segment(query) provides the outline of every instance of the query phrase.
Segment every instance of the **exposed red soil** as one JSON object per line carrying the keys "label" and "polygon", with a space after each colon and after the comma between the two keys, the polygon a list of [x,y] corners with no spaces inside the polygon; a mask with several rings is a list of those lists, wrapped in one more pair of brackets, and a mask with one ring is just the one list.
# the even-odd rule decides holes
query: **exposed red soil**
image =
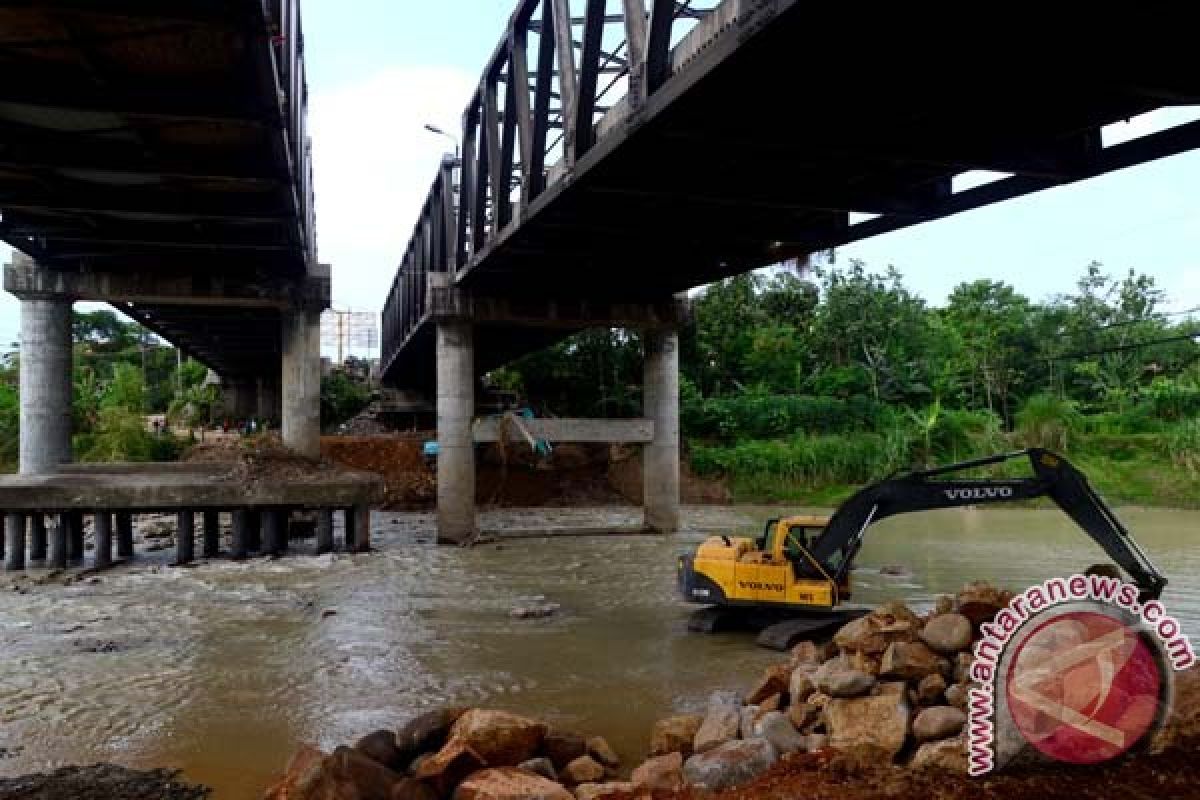
{"label": "exposed red soil", "polygon": [[[528,448],[509,445],[504,451],[492,444],[481,448],[477,463],[476,500],[482,506],[519,507],[641,504],[642,494],[641,460],[637,449],[605,445],[559,444],[547,461],[535,457]],[[322,458],[350,468],[381,474],[386,484],[385,508],[400,510],[432,510],[436,497],[436,473],[426,465],[422,450],[424,442],[436,435],[434,431],[365,436],[322,436]],[[695,478],[685,466],[681,478],[681,496],[685,503],[728,503],[729,493],[720,482]]]}

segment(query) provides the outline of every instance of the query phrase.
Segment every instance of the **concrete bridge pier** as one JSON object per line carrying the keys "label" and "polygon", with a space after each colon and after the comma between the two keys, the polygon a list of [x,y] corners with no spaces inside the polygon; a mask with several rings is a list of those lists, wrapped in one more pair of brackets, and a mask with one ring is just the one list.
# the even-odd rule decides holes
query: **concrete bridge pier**
{"label": "concrete bridge pier", "polygon": [[644,387],[643,392],[644,414],[654,425],[653,441],[643,447],[643,498],[645,527],[661,533],[672,533],[679,529],[680,519],[679,365],[678,332],[673,329],[652,329],[644,331]]}
{"label": "concrete bridge pier", "polygon": [[26,516],[21,513],[7,513],[4,519],[4,533],[5,545],[2,551],[5,559],[5,569],[9,571],[23,570],[25,566],[26,546]]}
{"label": "concrete bridge pier", "polygon": [[474,332],[470,320],[447,318],[436,321],[436,401],[438,444],[437,469],[437,511],[438,543],[443,544],[460,544],[468,541],[476,534],[475,497],[475,459],[472,427],[474,411]]}
{"label": "concrete bridge pier", "polygon": [[71,461],[72,332],[71,327],[72,304],[69,299],[32,295],[19,295],[21,312],[21,365],[19,383],[19,439],[19,472],[23,475],[39,475],[53,472],[57,465]]}
{"label": "concrete bridge pier", "polygon": [[281,401],[282,399],[282,437],[284,445],[295,452],[312,459],[320,458],[320,312],[315,310],[298,309],[283,312]]}
{"label": "concrete bridge pier", "polygon": [[47,557],[47,531],[44,514],[34,513],[30,517],[29,539],[30,539],[29,560],[32,565],[43,566]]}
{"label": "concrete bridge pier", "polygon": [[132,559],[134,555],[134,545],[132,523],[132,514],[128,512],[117,512],[115,516],[117,557],[121,559]]}
{"label": "concrete bridge pier", "polygon": [[70,513],[62,512],[56,515],[55,525],[52,531],[49,546],[50,567],[56,569],[65,569],[68,565],[68,544],[71,526]]}
{"label": "concrete bridge pier", "polygon": [[93,517],[94,525],[94,567],[99,568],[106,568],[112,565],[113,541],[112,514],[108,512],[96,512]]}

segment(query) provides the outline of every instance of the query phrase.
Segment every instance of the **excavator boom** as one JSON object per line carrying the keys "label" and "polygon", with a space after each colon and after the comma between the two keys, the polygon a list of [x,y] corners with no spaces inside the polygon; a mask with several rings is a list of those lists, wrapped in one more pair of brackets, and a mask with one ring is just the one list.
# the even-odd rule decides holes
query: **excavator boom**
{"label": "excavator boom", "polygon": [[[1083,474],[1061,456],[1037,447],[894,477],[861,489],[839,508],[820,537],[814,542],[810,553],[838,583],[845,577],[869,527],[882,519],[901,513],[1048,497],[1079,525],[1140,588],[1143,601],[1159,597],[1167,582]],[[1034,473],[1031,477],[1006,479],[953,478],[956,473],[1028,457]]]}

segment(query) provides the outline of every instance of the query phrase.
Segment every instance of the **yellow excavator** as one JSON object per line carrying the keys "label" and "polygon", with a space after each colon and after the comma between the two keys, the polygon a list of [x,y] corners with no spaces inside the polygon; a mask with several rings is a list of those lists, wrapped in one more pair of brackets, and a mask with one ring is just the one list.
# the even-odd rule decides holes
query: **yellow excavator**
{"label": "yellow excavator", "polygon": [[[902,513],[1049,497],[1122,568],[1141,590],[1142,602],[1159,596],[1167,582],[1083,474],[1061,456],[1038,447],[896,476],[860,489],[830,516],[795,516],[769,520],[760,538],[712,536],[691,553],[679,557],[677,583],[685,600],[709,606],[693,614],[688,624],[692,631],[708,632],[743,627],[759,629],[759,644],[781,650],[800,640],[835,628],[867,611],[845,605],[851,596],[850,571],[869,526],[885,518]],[[1028,457],[1033,473],[1031,477],[991,479],[952,477],[958,473]]]}

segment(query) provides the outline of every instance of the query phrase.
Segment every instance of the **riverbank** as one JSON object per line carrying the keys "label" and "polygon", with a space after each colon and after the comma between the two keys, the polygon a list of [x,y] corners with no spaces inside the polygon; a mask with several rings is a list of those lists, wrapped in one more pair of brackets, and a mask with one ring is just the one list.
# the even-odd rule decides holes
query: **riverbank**
{"label": "riverbank", "polygon": [[[477,462],[476,500],[482,507],[507,508],[544,507],[548,508],[641,505],[642,481],[640,454],[637,447],[567,444],[556,447],[552,456],[543,460],[518,447],[501,454],[494,445],[480,447]],[[684,504],[797,505],[812,508],[835,508],[863,484],[793,473],[785,458],[787,445],[780,442],[748,442],[749,450],[761,446],[763,451],[746,458],[733,458],[732,450],[700,446],[686,449],[681,467],[681,499]],[[1068,456],[1112,505],[1186,509],[1200,509],[1200,474],[1174,462],[1157,436],[1093,437]],[[326,459],[350,468],[374,472],[384,478],[386,489],[385,508],[393,510],[432,510],[436,497],[436,472],[422,454],[422,443],[436,434],[429,432],[359,436],[323,436],[321,449]],[[1014,463],[1004,475],[1028,474],[1027,464]],[[1019,449],[1017,444],[1000,443],[993,452]]]}
{"label": "riverbank", "polygon": [[[520,714],[481,708],[444,708],[421,715],[395,729],[381,728],[329,753],[303,745],[265,795],[265,800],[324,800],[336,797],[376,797],[397,800],[637,800],[711,797],[741,800],[785,798],[948,798],[972,795],[1007,799],[1139,796],[1149,786],[1157,798],[1194,797],[1200,770],[1193,753],[1200,740],[1200,670],[1177,674],[1174,701],[1163,728],[1131,756],[1099,767],[1072,767],[1043,760],[1030,744],[1006,769],[980,779],[967,778],[966,711],[974,673],[971,654],[982,621],[990,619],[1013,597],[1010,593],[979,583],[967,585],[954,596],[940,596],[931,611],[919,616],[902,603],[890,602],[841,628],[829,641],[796,645],[788,659],[769,665],[756,681],[729,692],[729,678],[717,684],[704,712],[660,718],[652,727],[648,752],[625,764],[606,740]],[[1076,679],[1071,702],[1088,703]]]}
{"label": "riverbank", "polygon": [[[1165,435],[1082,435],[1065,454],[1111,505],[1185,509],[1200,509],[1200,471],[1179,462],[1171,453]],[[730,502],[741,504],[795,504],[823,507],[837,506],[861,487],[860,483],[812,478],[793,474],[770,454],[775,447],[787,447],[781,443],[750,441],[749,446],[761,445],[767,454],[754,458],[736,458],[737,448],[702,448],[703,467],[697,471],[707,479],[717,479],[728,488]],[[1012,476],[1029,473],[1025,465],[1014,464],[1012,468],[997,474]],[[1021,449],[1018,442],[1000,444],[995,452]],[[771,469],[756,468],[755,464],[773,464]]]}
{"label": "riverbank", "polygon": [[[0,574],[0,692],[5,710],[0,737],[22,748],[0,759],[0,777],[28,774],[56,765],[113,762],[134,768],[182,768],[185,781],[214,787],[214,800],[256,798],[304,741],[330,752],[368,732],[450,704],[534,714],[556,727],[602,734],[627,766],[644,759],[654,723],[663,717],[703,712],[714,687],[742,688],[781,656],[753,645],[753,634],[696,635],[687,633],[687,617],[696,607],[680,601],[674,575],[677,556],[716,532],[757,533],[778,508],[704,505],[683,508],[684,533],[673,536],[603,536],[502,540],[475,548],[434,547],[435,521],[432,512],[373,513],[372,553],[308,556],[303,542],[286,559],[200,560],[187,569],[170,568],[171,549],[145,553],[136,562],[70,582],[36,583],[37,574]],[[873,606],[898,599],[924,614],[939,594],[960,589],[964,576],[979,576],[1012,590],[1087,567],[1104,556],[1062,513],[1045,510],[995,509],[982,512],[959,510],[891,518],[871,528],[854,575],[855,601]],[[1200,631],[1200,551],[1194,544],[1200,513],[1149,509],[1123,512],[1121,518],[1170,580],[1162,601],[1188,632]],[[641,519],[637,507],[487,509],[479,518],[486,530],[623,529]],[[560,611],[542,619],[514,619],[514,608],[557,603]]]}

